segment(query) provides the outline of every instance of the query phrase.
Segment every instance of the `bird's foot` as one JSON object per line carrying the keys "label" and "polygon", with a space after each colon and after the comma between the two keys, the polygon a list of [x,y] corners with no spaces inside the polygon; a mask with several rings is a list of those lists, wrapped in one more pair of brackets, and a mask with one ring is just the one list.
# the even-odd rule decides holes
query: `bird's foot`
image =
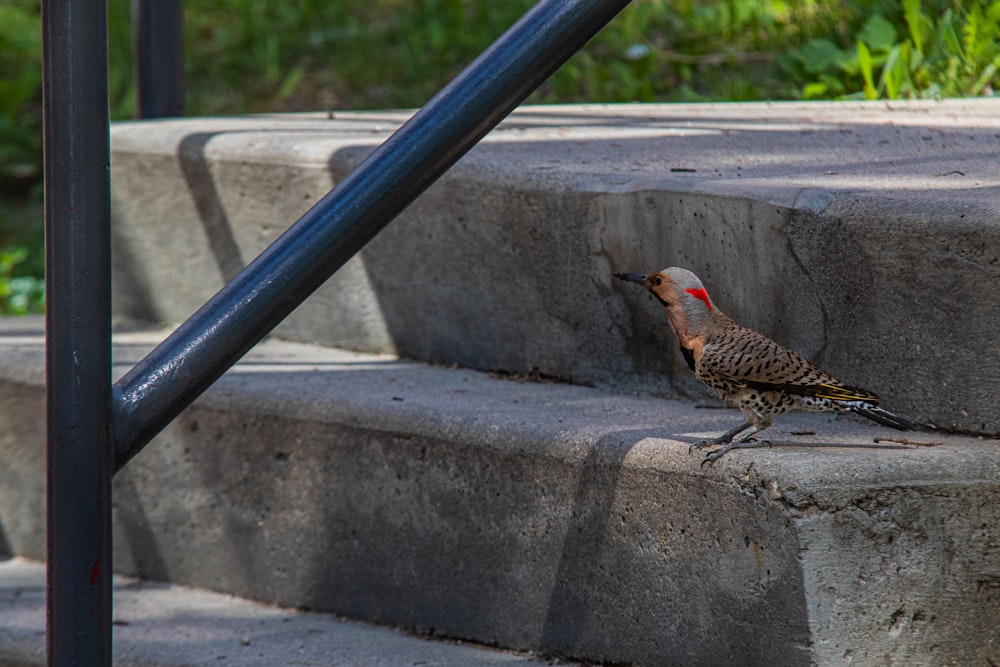
{"label": "bird's foot", "polygon": [[[702,468],[706,465],[712,465],[726,454],[734,449],[753,448],[765,446],[772,444],[766,440],[761,440],[754,438],[747,438],[749,439],[726,443],[721,447],[711,451],[706,454],[700,465]],[[695,444],[689,448],[689,452],[694,449],[699,449],[716,444],[722,444],[711,440],[707,440]]]}
{"label": "bird's foot", "polygon": [[687,453],[690,454],[695,450],[701,449],[718,445],[725,445],[731,443],[731,438],[727,438],[724,436],[718,438],[708,439],[697,442],[690,445]]}

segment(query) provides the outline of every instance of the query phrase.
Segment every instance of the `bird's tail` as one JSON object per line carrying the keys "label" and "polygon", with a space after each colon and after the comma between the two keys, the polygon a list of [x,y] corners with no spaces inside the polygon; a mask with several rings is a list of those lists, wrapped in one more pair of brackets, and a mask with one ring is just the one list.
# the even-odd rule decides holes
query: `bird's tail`
{"label": "bird's tail", "polygon": [[911,431],[918,431],[925,430],[923,427],[896,415],[872,403],[863,401],[850,401],[843,404],[848,410],[863,416],[879,424],[900,430]]}

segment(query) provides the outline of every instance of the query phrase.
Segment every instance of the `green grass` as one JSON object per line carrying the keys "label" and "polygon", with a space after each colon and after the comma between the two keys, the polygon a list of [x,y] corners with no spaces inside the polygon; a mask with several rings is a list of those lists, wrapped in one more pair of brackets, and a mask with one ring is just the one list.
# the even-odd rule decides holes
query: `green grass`
{"label": "green grass", "polygon": [[[673,102],[776,99],[915,98],[992,94],[1000,80],[1000,0],[637,0],[529,98],[529,102]],[[190,115],[236,114],[245,112],[420,107],[534,3],[530,0],[487,2],[481,0],[185,0],[186,111]],[[3,291],[12,278],[42,275],[40,220],[37,216],[41,173],[41,44],[38,0],[4,0],[0,8],[0,253],[27,247],[28,255],[0,275],[0,311],[4,311]],[[129,0],[109,0],[109,102],[113,119],[134,115]]]}

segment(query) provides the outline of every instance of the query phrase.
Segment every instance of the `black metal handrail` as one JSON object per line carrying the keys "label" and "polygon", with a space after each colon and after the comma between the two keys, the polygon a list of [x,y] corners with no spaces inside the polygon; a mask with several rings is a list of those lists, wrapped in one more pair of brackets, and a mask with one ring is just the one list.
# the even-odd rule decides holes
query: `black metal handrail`
{"label": "black metal handrail", "polygon": [[106,14],[103,2],[44,0],[46,169],[48,468],[48,664],[110,665],[111,624],[110,478],[142,447],[452,165],[621,10],[630,0],[542,0],[356,169],[112,388],[110,381],[110,209],[107,95]]}
{"label": "black metal handrail", "polygon": [[183,0],[131,0],[132,37],[134,61],[134,77],[136,92],[136,117],[141,118],[155,118],[183,115],[184,101],[183,41]]}
{"label": "black metal handrail", "polygon": [[50,664],[110,664],[111,592],[111,459],[109,416],[111,374],[110,243],[110,192],[106,12],[105,2],[49,0],[42,5],[43,24],[46,287],[47,484],[47,648]]}

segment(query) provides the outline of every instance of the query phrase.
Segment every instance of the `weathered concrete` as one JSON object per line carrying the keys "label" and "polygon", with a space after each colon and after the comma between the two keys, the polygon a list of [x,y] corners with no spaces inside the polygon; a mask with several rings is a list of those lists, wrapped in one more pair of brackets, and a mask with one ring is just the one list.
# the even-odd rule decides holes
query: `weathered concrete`
{"label": "weathered concrete", "polygon": [[[1000,99],[936,102],[525,107],[516,112],[278,330],[284,338],[371,351],[390,351],[440,363],[522,372],[534,369],[581,383],[637,391],[698,396],[658,308],[628,286],[612,285],[611,272],[684,265],[700,274],[726,312],[784,342],[844,378],[883,394],[890,408],[909,417],[971,432],[1000,434],[1000,341],[994,320],[1000,301]],[[406,112],[371,112],[129,122],[112,128],[117,313],[153,321],[180,322],[406,119]]]}
{"label": "weathered concrete", "polygon": [[[115,558],[118,571],[255,598],[510,648],[643,665],[757,665],[922,664],[986,664],[1000,659],[1000,451],[994,441],[923,434],[909,437],[939,446],[873,445],[873,436],[899,437],[900,433],[821,415],[788,416],[774,428],[772,448],[736,452],[704,471],[687,444],[730,426],[741,417],[733,410],[698,409],[692,403],[616,394],[584,387],[500,380],[484,374],[272,340],[257,348],[115,477]],[[38,558],[42,541],[42,338],[27,320],[4,321],[0,340],[0,531],[13,553]],[[115,369],[120,374],[164,333],[119,333]]]}
{"label": "weathered concrete", "polygon": [[[520,655],[454,642],[422,640],[388,628],[376,627],[327,615],[278,608],[201,590],[116,576],[114,582],[113,664],[117,667],[191,667],[229,665],[244,667],[276,667],[287,665],[390,667],[425,665],[436,667],[528,667],[549,664]],[[45,564],[19,559],[0,562],[0,667],[29,667],[45,665]]]}

